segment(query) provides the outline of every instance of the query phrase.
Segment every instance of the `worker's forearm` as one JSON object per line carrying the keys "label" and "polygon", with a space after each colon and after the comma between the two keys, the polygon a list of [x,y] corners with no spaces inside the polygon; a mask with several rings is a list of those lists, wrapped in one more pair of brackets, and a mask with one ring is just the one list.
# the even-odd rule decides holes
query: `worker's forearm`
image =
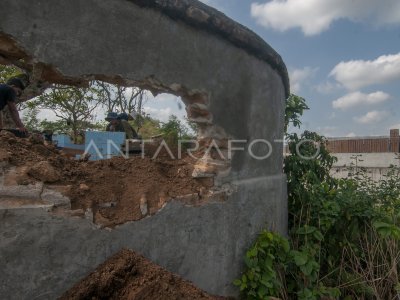
{"label": "worker's forearm", "polygon": [[14,103],[13,104],[9,104],[9,110],[12,118],[14,122],[18,128],[24,127],[24,126],[21,120],[17,109]]}

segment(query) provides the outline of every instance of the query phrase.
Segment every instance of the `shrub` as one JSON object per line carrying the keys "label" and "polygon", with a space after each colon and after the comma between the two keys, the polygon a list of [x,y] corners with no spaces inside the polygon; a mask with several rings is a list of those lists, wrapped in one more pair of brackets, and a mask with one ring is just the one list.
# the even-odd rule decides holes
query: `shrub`
{"label": "shrub", "polygon": [[[400,296],[399,270],[400,248],[400,229],[399,225],[400,209],[400,168],[393,165],[386,177],[378,182],[372,181],[364,170],[353,170],[351,177],[344,179],[331,178],[330,169],[335,160],[327,151],[324,138],[315,133],[307,131],[300,135],[292,134],[286,136],[290,153],[285,159],[284,170],[288,178],[289,224],[289,239],[266,230],[261,233],[253,246],[247,251],[245,260],[246,268],[241,278],[234,282],[240,289],[242,296],[247,299],[268,299],[272,297],[278,297],[282,299],[375,299],[394,299]],[[300,123],[299,116],[306,107],[303,102],[297,101],[301,106],[298,110],[291,100],[290,112],[292,117],[286,119],[287,126],[294,117],[297,127]]]}

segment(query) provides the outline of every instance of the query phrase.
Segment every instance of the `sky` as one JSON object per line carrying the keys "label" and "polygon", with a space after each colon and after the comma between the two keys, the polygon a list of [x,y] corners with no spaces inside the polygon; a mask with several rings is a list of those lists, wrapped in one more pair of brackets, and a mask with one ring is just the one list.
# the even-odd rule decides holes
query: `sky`
{"label": "sky", "polygon": [[[400,128],[400,0],[230,0],[201,0],[205,3],[219,10],[234,20],[246,26],[260,36],[281,55],[288,69],[291,83],[291,92],[305,98],[310,109],[302,117],[302,130],[312,130],[326,136],[343,137],[381,135],[389,135],[389,128]],[[185,115],[184,105],[179,99],[171,95],[163,94],[154,98],[149,94],[144,111],[165,122],[172,113],[183,119]]]}
{"label": "sky", "polygon": [[219,10],[236,21],[246,26],[260,36],[281,55],[289,71],[291,86],[291,92],[305,98],[310,109],[304,114],[302,129],[315,131],[327,136],[352,136],[389,135],[389,128],[400,128],[400,0],[257,0],[203,0],[203,2]]}

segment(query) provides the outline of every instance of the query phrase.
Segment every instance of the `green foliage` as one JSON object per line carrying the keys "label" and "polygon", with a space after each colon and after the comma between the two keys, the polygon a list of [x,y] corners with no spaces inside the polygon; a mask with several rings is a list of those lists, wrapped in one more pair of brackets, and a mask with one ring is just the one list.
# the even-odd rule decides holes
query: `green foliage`
{"label": "green foliage", "polygon": [[234,284],[238,286],[241,292],[246,293],[248,299],[266,299],[267,296],[280,296],[280,292],[283,290],[285,283],[283,279],[288,263],[290,260],[290,250],[289,243],[286,239],[275,233],[263,231],[259,236],[255,244],[246,253],[245,261],[247,269],[240,279],[235,280]]}
{"label": "green foliage", "polygon": [[142,137],[144,139],[149,139],[153,136],[155,136],[161,134],[161,128],[160,121],[152,118],[149,116],[138,116],[134,122],[133,123],[133,127],[136,128],[141,128],[137,131]]}
{"label": "green foliage", "polygon": [[[393,166],[383,180],[374,183],[363,169],[350,170],[352,175],[345,179],[336,179],[331,177],[330,170],[335,160],[325,148],[326,140],[314,132],[305,132],[301,135],[293,134],[287,135],[289,154],[285,157],[284,168],[288,181],[289,223],[289,239],[287,240],[275,233],[263,231],[245,257],[246,269],[242,277],[235,281],[245,299],[267,299],[271,297],[278,297],[282,299],[346,299],[394,299],[399,295],[400,249],[400,168]],[[298,126],[301,121],[297,121],[305,106],[303,102],[298,101],[299,109],[293,106],[294,102],[288,101],[288,105],[293,105],[287,111],[291,112],[286,121]]]}
{"label": "green foliage", "polygon": [[291,94],[286,101],[285,116],[285,131],[286,133],[291,122],[294,127],[300,127],[301,123],[300,118],[303,114],[304,110],[308,110],[309,108],[306,104],[306,103],[305,99],[299,96],[292,94]]}
{"label": "green foliage", "polygon": [[98,97],[98,90],[92,86],[88,88],[82,88],[62,86],[57,86],[48,90],[43,94],[27,104],[30,109],[49,109],[54,111],[59,120],[52,122],[45,120],[41,125],[48,129],[53,128],[59,131],[63,131],[69,128],[71,132],[71,135],[75,141],[80,135],[80,131],[93,127],[92,122],[94,109],[99,105]]}
{"label": "green foliage", "polygon": [[8,65],[0,65],[0,83],[4,83],[11,77],[17,76],[21,74],[22,72],[22,70],[16,67]]}
{"label": "green foliage", "polygon": [[67,134],[71,131],[70,127],[65,120],[62,120],[50,121],[46,119],[43,120],[39,122],[40,130],[49,130],[59,134],[64,133],[62,134]]}
{"label": "green foliage", "polygon": [[40,121],[38,117],[39,109],[37,108],[33,107],[28,109],[27,109],[23,117],[23,123],[24,123],[26,128],[30,131],[39,131],[41,130]]}
{"label": "green foliage", "polygon": [[189,130],[175,115],[171,115],[168,121],[169,122],[163,123],[161,125],[161,132],[164,136],[164,140],[166,141],[168,145],[173,147],[178,145],[178,140],[190,140],[194,137],[189,134]]}

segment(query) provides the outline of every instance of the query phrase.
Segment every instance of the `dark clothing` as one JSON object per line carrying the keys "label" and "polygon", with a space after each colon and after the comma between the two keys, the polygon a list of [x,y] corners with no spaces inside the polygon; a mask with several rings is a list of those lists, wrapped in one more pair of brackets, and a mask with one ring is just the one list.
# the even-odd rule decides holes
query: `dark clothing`
{"label": "dark clothing", "polygon": [[106,127],[106,131],[108,132],[115,131],[113,129],[113,125],[110,123],[108,123]]}
{"label": "dark clothing", "polygon": [[14,90],[9,86],[5,84],[0,84],[0,111],[2,111],[9,102],[15,102],[16,98],[16,94]]}

